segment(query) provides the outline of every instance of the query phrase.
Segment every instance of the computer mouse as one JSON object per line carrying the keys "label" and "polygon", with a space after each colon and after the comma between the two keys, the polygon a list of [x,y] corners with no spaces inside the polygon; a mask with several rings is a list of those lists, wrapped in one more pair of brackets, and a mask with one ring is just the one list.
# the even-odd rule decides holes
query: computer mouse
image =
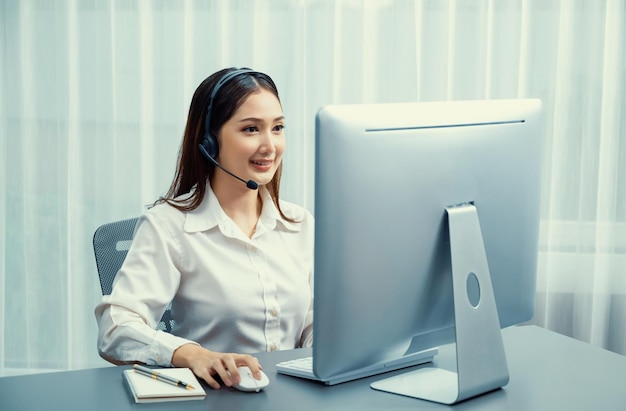
{"label": "computer mouse", "polygon": [[240,384],[233,384],[233,388],[245,392],[260,392],[264,388],[268,386],[270,382],[266,374],[261,370],[261,379],[257,380],[247,366],[242,366],[237,368],[241,378]]}

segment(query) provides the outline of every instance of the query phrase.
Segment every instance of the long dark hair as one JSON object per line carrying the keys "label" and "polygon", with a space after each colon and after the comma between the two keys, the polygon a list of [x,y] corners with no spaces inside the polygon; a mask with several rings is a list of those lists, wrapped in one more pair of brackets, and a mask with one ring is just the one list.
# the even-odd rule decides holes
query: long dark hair
{"label": "long dark hair", "polygon": [[[222,77],[237,68],[228,68],[219,71],[206,78],[197,88],[192,98],[182,143],[179,153],[175,175],[168,192],[157,200],[154,205],[165,202],[182,211],[192,211],[200,205],[206,193],[207,180],[211,180],[215,172],[215,166],[203,157],[198,147],[205,133],[205,120],[212,91]],[[274,82],[268,75],[258,72],[251,71],[234,77],[221,86],[214,99],[211,113],[210,130],[214,136],[244,102],[247,97],[263,88],[273,93],[280,102],[278,91]],[[279,192],[282,167],[282,162],[277,169],[273,178],[266,186],[282,218],[294,222],[291,218],[284,215],[279,202]],[[193,190],[193,194],[181,200],[176,198]]]}

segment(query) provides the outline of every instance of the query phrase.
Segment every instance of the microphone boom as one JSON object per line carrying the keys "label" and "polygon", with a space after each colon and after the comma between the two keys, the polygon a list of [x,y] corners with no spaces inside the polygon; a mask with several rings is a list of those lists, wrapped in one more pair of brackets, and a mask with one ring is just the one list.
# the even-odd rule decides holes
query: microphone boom
{"label": "microphone boom", "polygon": [[204,157],[217,167],[219,168],[231,176],[244,183],[247,188],[254,190],[258,190],[258,183],[252,180],[245,180],[237,176],[231,172],[220,165],[207,151],[205,147],[201,144],[199,144],[199,148]]}

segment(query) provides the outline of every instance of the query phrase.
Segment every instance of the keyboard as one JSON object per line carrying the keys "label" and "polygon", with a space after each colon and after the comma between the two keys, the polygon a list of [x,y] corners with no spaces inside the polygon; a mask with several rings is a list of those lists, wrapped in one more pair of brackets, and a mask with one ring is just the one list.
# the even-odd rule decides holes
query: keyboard
{"label": "keyboard", "polygon": [[299,358],[279,363],[276,365],[279,370],[285,374],[297,376],[304,378],[315,380],[319,381],[320,379],[316,377],[313,371],[313,356]]}
{"label": "keyboard", "polygon": [[276,364],[277,371],[282,374],[303,378],[316,381],[320,381],[328,385],[332,385],[361,378],[367,377],[408,367],[427,363],[432,361],[434,356],[438,353],[438,348],[433,348],[408,355],[398,359],[337,375],[324,380],[316,376],[313,372],[313,356],[304,357],[286,361]]}

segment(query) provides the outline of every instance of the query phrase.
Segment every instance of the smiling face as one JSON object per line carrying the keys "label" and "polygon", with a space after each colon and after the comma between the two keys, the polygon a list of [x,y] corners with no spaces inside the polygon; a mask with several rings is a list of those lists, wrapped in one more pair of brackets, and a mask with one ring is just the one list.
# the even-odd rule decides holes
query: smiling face
{"label": "smiling face", "polygon": [[[256,92],[250,94],[229,120],[224,123],[218,134],[219,151],[218,160],[223,167],[245,180],[252,179],[260,185],[268,184],[272,179],[281,163],[285,147],[284,125],[285,121],[281,105],[277,97],[271,91],[261,88]],[[245,185],[218,169],[214,177],[216,183],[234,184],[244,190],[248,190]]]}

